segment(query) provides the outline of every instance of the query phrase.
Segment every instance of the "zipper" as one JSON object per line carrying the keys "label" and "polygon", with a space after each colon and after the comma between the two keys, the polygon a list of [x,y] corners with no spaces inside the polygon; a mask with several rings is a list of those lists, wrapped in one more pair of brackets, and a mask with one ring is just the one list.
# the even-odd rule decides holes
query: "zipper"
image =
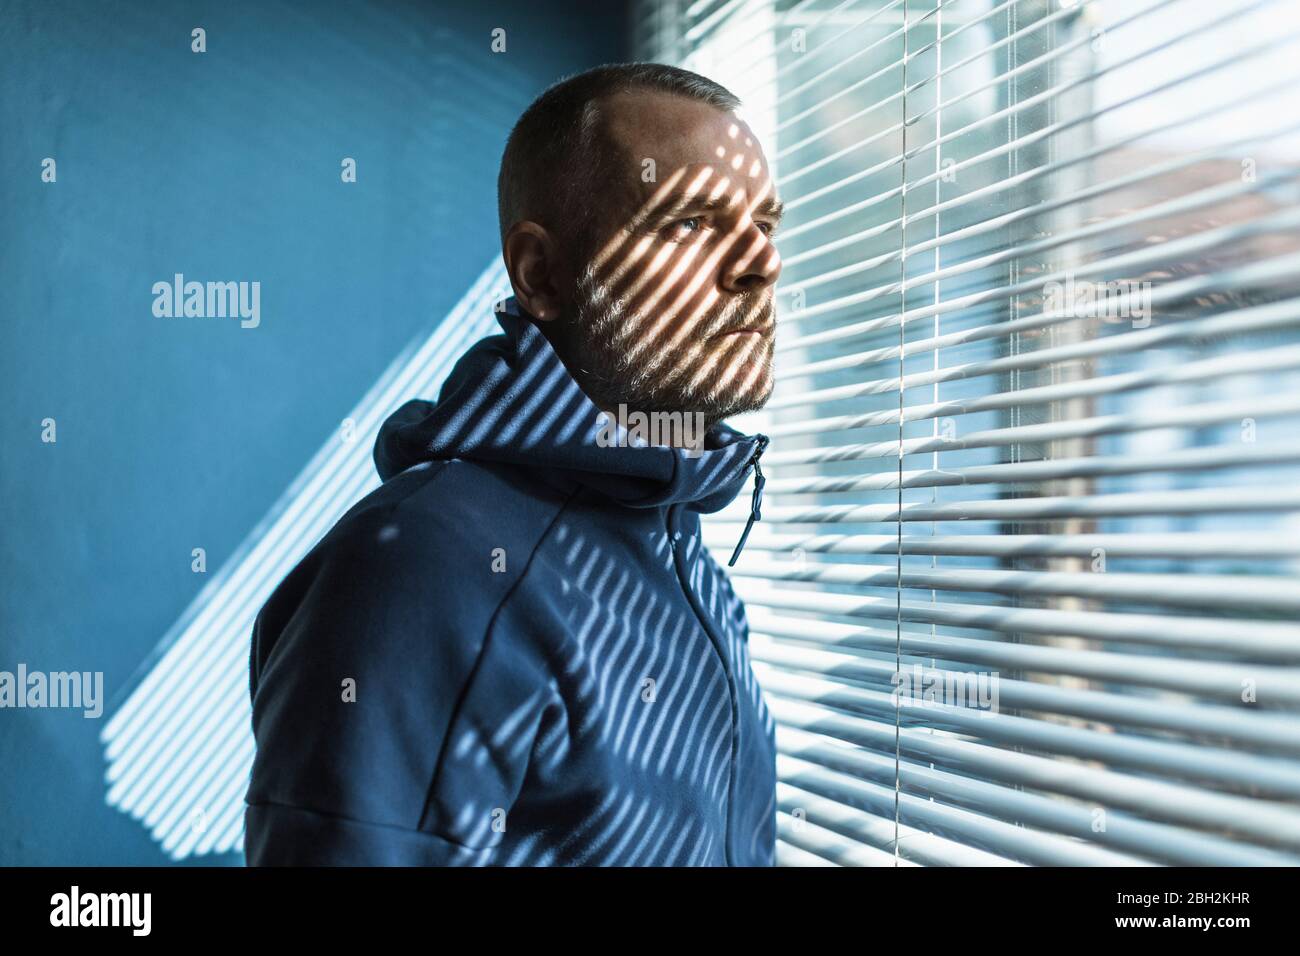
{"label": "zipper", "polygon": [[750,514],[742,534],[728,563],[728,567],[734,566],[746,542],[754,523],[761,519],[761,504],[765,478],[762,473],[759,461],[769,442],[768,436],[760,434],[757,437],[757,447],[753,455],[746,464],[747,469],[751,464],[754,468],[755,482],[751,502]]}
{"label": "zipper", "polygon": [[690,583],[690,571],[687,565],[687,552],[679,547],[674,536],[679,531],[679,518],[684,505],[674,504],[667,507],[666,524],[679,586],[714,651],[725,677],[730,708],[731,732],[727,795],[723,825],[723,854],[727,866],[734,866],[735,854],[732,827],[735,814],[737,773],[741,750],[739,709],[740,699],[728,650],[728,644],[716,621],[711,618]]}

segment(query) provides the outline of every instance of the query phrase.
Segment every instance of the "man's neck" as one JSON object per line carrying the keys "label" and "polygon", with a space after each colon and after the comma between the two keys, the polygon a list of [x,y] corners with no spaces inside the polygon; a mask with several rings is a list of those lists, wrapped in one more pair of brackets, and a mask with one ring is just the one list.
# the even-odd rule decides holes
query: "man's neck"
{"label": "man's neck", "polygon": [[694,456],[698,456],[705,448],[705,439],[708,432],[719,419],[697,412],[646,412],[632,403],[606,395],[591,387],[583,370],[569,360],[564,331],[559,322],[537,323],[538,326],[575,381],[592,403],[614,423],[621,425],[650,444],[684,449]]}
{"label": "man's neck", "polygon": [[705,449],[705,436],[715,423],[700,412],[679,412],[669,413],[659,412],[639,413],[625,403],[596,402],[593,398],[593,402],[613,422],[650,444],[684,449],[694,458]]}

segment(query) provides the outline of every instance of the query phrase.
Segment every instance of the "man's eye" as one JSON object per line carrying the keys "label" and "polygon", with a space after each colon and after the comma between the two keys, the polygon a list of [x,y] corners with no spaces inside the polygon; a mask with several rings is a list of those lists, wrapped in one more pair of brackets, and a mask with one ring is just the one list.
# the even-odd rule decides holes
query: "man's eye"
{"label": "man's eye", "polygon": [[679,237],[692,234],[698,232],[702,229],[703,223],[701,217],[688,217],[676,221],[669,225],[667,231],[669,235]]}
{"label": "man's eye", "polygon": [[773,235],[776,229],[775,224],[764,221],[758,221],[756,224],[760,230],[769,236]]}

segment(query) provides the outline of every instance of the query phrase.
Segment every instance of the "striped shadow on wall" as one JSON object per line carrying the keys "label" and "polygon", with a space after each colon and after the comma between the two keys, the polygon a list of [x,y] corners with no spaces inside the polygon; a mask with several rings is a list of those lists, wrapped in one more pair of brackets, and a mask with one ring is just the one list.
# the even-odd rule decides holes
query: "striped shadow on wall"
{"label": "striped shadow on wall", "polygon": [[493,304],[510,293],[504,269],[499,258],[486,268],[450,313],[397,357],[208,584],[198,594],[141,667],[133,689],[100,732],[106,758],[106,801],[143,824],[172,860],[243,850],[243,801],[254,754],[248,686],[249,643],[255,615],[278,583],[355,502],[380,484],[370,452],[384,418],[406,399],[435,394],[456,360],[469,344],[495,330]]}

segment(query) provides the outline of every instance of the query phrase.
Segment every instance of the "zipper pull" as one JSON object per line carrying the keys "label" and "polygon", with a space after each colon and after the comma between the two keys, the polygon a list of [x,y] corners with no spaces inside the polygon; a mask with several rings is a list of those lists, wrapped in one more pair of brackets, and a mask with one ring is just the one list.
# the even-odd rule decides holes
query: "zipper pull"
{"label": "zipper pull", "polygon": [[750,514],[742,534],[728,563],[729,568],[733,566],[737,560],[755,522],[761,519],[761,504],[765,478],[762,473],[759,463],[759,459],[765,450],[769,440],[766,436],[759,434],[758,439],[758,447],[748,464],[753,464],[755,476],[755,484],[752,497]]}

